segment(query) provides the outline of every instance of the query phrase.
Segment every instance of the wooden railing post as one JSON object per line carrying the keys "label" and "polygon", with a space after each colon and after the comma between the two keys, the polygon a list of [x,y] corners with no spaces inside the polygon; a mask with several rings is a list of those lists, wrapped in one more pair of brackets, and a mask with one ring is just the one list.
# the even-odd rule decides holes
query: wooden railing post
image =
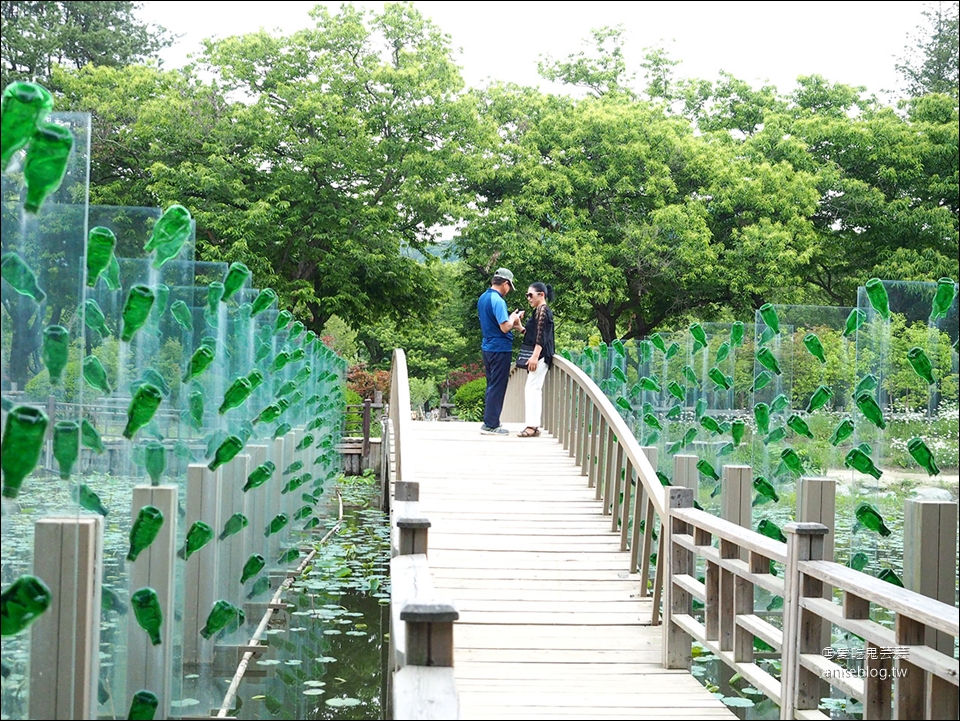
{"label": "wooden railing post", "polygon": [[370,467],[370,446],[372,414],[372,400],[368,398],[363,401],[362,422],[362,431],[363,439],[361,453],[361,471]]}
{"label": "wooden railing post", "polygon": [[439,603],[411,603],[404,606],[400,613],[400,619],[406,623],[406,641],[405,664],[416,666],[434,666],[453,667],[453,624],[459,617],[458,611],[452,604]]}
{"label": "wooden railing post", "polygon": [[[954,604],[957,561],[957,503],[912,498],[904,503],[904,585],[909,589],[951,605]],[[958,687],[933,674],[926,674],[928,678],[924,691],[927,705],[934,718],[957,718],[959,704]],[[948,634],[928,628],[922,643],[948,655],[953,654],[954,640]]]}
{"label": "wooden railing post", "polygon": [[673,575],[680,574],[693,576],[695,572],[695,560],[692,551],[673,544],[672,539],[673,534],[689,534],[689,527],[685,522],[674,519],[670,514],[673,508],[691,508],[693,501],[693,494],[690,489],[670,487],[668,497],[668,515],[661,527],[661,553],[666,555],[665,583],[666,595],[664,606],[663,666],[668,669],[688,669],[691,662],[691,638],[680,626],[672,621],[672,615],[677,614],[690,615],[692,611],[692,596],[688,591],[673,582]]}
{"label": "wooden railing post", "polygon": [[396,523],[399,531],[398,555],[417,554],[427,555],[428,547],[428,530],[431,524],[428,519],[421,517],[413,518],[399,518]]}
{"label": "wooden railing post", "polygon": [[822,524],[792,522],[783,527],[787,537],[787,560],[785,576],[781,693],[781,719],[793,719],[798,711],[817,709],[819,704],[820,677],[800,665],[800,654],[822,652],[821,644],[823,619],[801,608],[801,598],[822,598],[822,581],[802,576],[798,567],[802,561],[822,560],[824,545],[823,540],[829,529]]}

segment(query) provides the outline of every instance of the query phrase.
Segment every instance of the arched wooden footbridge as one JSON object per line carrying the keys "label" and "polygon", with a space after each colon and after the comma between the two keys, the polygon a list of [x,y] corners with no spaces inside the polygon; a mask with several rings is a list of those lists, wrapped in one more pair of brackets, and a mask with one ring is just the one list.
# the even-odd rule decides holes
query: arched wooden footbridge
{"label": "arched wooden footbridge", "polygon": [[[784,544],[694,508],[692,489],[662,486],[649,460],[604,394],[575,366],[558,357],[545,385],[545,434],[529,439],[480,435],[479,424],[411,422],[404,353],[394,355],[385,483],[390,499],[393,530],[390,717],[395,718],[574,719],[597,718],[735,718],[734,712],[690,673],[692,640],[718,656],[727,680],[734,672],[780,707],[781,718],[828,719],[817,707],[832,687],[863,704],[863,718],[957,718],[958,609],[823,559],[826,527],[817,523],[789,523]],[[830,644],[831,625],[865,639],[862,673],[852,674],[822,653]],[[754,612],[754,589],[763,588],[785,599],[781,622]],[[762,640],[780,662],[779,676],[756,655],[754,639]],[[887,609],[896,619],[893,630],[869,619],[871,606]],[[782,577],[770,574],[771,560],[786,565]],[[643,561],[660,550],[655,567]]]}

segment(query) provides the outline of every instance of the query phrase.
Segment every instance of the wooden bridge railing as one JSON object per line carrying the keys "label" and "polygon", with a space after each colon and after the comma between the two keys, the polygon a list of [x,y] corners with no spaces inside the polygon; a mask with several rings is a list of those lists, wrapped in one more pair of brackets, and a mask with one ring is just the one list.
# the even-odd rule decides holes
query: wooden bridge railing
{"label": "wooden bridge railing", "polygon": [[[611,516],[611,531],[620,533],[621,550],[630,550],[629,572],[640,572],[640,596],[650,596],[649,581],[650,557],[653,550],[655,517],[662,521],[666,510],[665,488],[655,473],[656,448],[642,448],[613,404],[588,376],[574,364],[556,355],[553,366],[547,377],[544,390],[544,425],[563,444],[588,478],[588,486],[596,489],[596,499],[602,502],[603,513]],[[658,624],[661,591],[663,587],[662,559],[658,558],[652,591],[653,603],[652,624]]]}
{"label": "wooden bridge railing", "polygon": [[[384,433],[384,489],[388,498],[391,517],[391,603],[388,706],[387,719],[459,719],[459,703],[453,671],[453,625],[460,615],[449,600],[439,598],[434,588],[427,557],[429,520],[421,514],[419,506],[419,487],[410,464],[411,421],[408,378],[404,351],[396,349],[393,356],[389,415]],[[390,463],[391,450],[394,462]]]}
{"label": "wooden bridge railing", "polygon": [[[823,559],[826,526],[816,523],[787,523],[785,544],[694,508],[692,489],[669,488],[669,520],[661,538],[666,564],[663,661],[666,668],[690,668],[692,639],[697,641],[781,707],[781,719],[829,719],[817,709],[830,685],[863,704],[863,719],[957,719],[960,668],[953,652],[960,629],[958,608]],[[865,641],[862,668],[848,668],[834,661],[844,654],[831,646],[831,624]],[[782,629],[754,614],[754,591],[757,586],[785,599]],[[754,662],[754,638],[761,639],[781,654],[781,680]],[[895,617],[894,630],[870,619],[871,604]],[[948,636],[942,650],[928,645],[927,629]],[[783,578],[771,575],[771,562],[786,564]],[[704,604],[702,621],[693,616],[693,599]],[[697,559],[706,564],[702,582],[697,579]],[[835,592],[842,596],[842,605],[832,601]]]}

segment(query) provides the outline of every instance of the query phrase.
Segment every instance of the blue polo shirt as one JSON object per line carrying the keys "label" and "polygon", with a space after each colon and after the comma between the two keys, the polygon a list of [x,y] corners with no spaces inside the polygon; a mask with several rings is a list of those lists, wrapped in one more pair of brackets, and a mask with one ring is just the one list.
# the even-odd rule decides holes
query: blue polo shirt
{"label": "blue polo shirt", "polygon": [[488,288],[486,292],[480,296],[477,305],[482,334],[481,350],[485,352],[512,352],[513,336],[511,331],[504,333],[500,328],[501,323],[509,320],[509,314],[506,302],[499,292],[492,288]]}

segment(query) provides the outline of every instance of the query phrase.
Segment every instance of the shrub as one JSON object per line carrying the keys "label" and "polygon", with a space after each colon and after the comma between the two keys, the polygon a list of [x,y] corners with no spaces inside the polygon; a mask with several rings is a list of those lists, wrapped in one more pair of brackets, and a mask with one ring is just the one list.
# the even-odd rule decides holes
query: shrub
{"label": "shrub", "polygon": [[347,375],[347,388],[357,393],[362,400],[367,398],[374,399],[376,390],[380,390],[383,394],[384,402],[388,402],[390,386],[390,373],[383,370],[371,371],[367,369],[367,364],[362,362],[349,367]]}
{"label": "shrub", "polygon": [[477,363],[461,366],[460,368],[450,371],[443,385],[446,392],[455,392],[468,382],[474,381],[485,376],[484,371],[481,364]]}
{"label": "shrub", "polygon": [[454,398],[457,416],[461,419],[467,421],[477,421],[482,420],[486,386],[486,379],[482,377],[463,384],[456,392]]}

